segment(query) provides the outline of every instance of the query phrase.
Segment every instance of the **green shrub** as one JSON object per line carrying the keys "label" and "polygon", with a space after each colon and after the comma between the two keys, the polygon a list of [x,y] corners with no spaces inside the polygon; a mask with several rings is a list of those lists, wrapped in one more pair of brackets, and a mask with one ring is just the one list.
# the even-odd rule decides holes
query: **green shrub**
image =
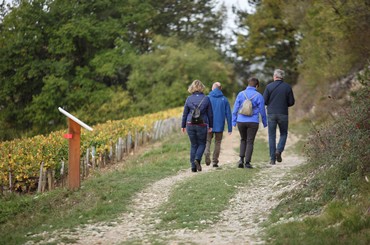
{"label": "green shrub", "polygon": [[356,193],[360,182],[356,180],[361,177],[363,180],[370,169],[368,161],[370,154],[370,121],[369,123],[370,113],[368,103],[370,100],[369,71],[368,69],[358,78],[362,86],[351,94],[351,100],[346,108],[339,108],[337,116],[329,123],[313,134],[307,145],[308,161],[318,168],[313,170],[318,172],[317,178],[321,179],[321,186],[323,189],[324,197],[330,199],[335,197],[340,198],[344,198]]}
{"label": "green shrub", "polygon": [[[333,113],[332,120],[313,132],[304,148],[308,156],[307,164],[299,168],[298,180],[300,178],[300,186],[291,192],[285,193],[278,207],[274,209],[270,217],[270,222],[279,224],[267,227],[267,244],[370,244],[370,218],[369,214],[370,200],[369,170],[370,142],[369,102],[370,90],[369,78],[370,70],[366,69],[359,77],[360,85],[351,95],[347,108],[338,107],[338,111]],[[278,222],[282,220],[289,220],[293,216],[293,222]]]}

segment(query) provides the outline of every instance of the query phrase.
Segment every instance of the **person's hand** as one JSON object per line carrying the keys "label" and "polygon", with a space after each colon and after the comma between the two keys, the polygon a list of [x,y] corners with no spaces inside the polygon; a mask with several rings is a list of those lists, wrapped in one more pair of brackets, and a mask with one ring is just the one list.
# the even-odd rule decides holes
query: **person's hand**
{"label": "person's hand", "polygon": [[208,132],[211,133],[212,132],[212,128],[208,128]]}
{"label": "person's hand", "polygon": [[186,132],[186,128],[182,128],[182,133],[185,134]]}

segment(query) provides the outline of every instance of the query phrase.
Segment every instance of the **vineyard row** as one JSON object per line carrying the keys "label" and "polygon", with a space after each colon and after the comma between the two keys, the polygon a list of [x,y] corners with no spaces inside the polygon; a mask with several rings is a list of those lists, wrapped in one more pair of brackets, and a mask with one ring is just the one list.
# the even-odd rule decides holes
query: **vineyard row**
{"label": "vineyard row", "polygon": [[[39,135],[31,138],[17,139],[12,141],[0,142],[0,183],[1,193],[15,191],[24,193],[37,191],[42,192],[48,189],[52,189],[58,186],[64,186],[66,181],[68,170],[68,140],[62,137],[66,132],[63,130],[54,132],[46,136]],[[103,124],[95,125],[93,131],[82,130],[81,135],[81,159],[80,163],[81,171],[81,180],[88,176],[91,170],[95,171],[105,167],[106,165],[115,163],[120,161],[126,156],[134,152],[141,146],[149,142],[158,140],[167,135],[180,128],[180,119],[181,108],[176,108],[161,112],[128,119],[113,121],[109,121]]]}

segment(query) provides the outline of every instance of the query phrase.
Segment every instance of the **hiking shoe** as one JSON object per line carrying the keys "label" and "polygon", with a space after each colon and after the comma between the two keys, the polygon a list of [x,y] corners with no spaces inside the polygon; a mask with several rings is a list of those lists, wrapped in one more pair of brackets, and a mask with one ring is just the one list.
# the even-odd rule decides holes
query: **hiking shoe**
{"label": "hiking shoe", "polygon": [[211,161],[208,155],[206,156],[205,157],[205,163],[208,167],[211,163]]}
{"label": "hiking shoe", "polygon": [[216,163],[212,165],[214,166],[213,167],[217,168],[218,167],[219,167],[217,163]]}
{"label": "hiking shoe", "polygon": [[271,165],[275,165],[276,164],[275,160],[271,160],[270,163]]}
{"label": "hiking shoe", "polygon": [[239,160],[238,163],[238,168],[244,168],[244,164],[242,160]]}
{"label": "hiking shoe", "polygon": [[253,168],[251,164],[250,163],[246,163],[245,166],[245,168]]}
{"label": "hiking shoe", "polygon": [[278,162],[282,162],[281,152],[280,154],[280,152],[276,152],[275,155],[276,159]]}
{"label": "hiking shoe", "polygon": [[191,168],[192,173],[193,172],[197,172],[197,169],[195,168]]}
{"label": "hiking shoe", "polygon": [[201,164],[200,166],[200,161],[196,159],[195,161],[194,159],[194,162],[196,166],[197,171],[202,171]]}

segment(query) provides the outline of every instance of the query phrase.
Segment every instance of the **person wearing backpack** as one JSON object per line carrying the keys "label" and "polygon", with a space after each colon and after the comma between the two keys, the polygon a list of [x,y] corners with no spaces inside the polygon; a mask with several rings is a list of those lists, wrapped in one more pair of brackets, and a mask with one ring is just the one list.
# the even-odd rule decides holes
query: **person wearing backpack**
{"label": "person wearing backpack", "polygon": [[[223,95],[222,91],[222,87],[220,82],[215,82],[212,86],[212,90],[208,96],[211,102],[213,111],[213,127],[211,132],[207,134],[207,142],[205,152],[205,162],[207,166],[212,163],[212,167],[219,167],[218,162],[219,164],[219,157],[221,149],[221,144],[226,121],[228,125],[228,133],[230,136],[232,132],[231,115],[231,110],[229,102],[227,98]],[[214,149],[211,160],[211,144],[214,137],[215,145]]]}
{"label": "person wearing backpack", "polygon": [[265,107],[265,102],[263,96],[257,90],[259,84],[259,80],[253,77],[248,79],[248,85],[246,89],[238,93],[234,105],[232,115],[232,125],[238,127],[239,132],[241,140],[240,141],[240,149],[239,153],[240,159],[237,164],[239,168],[252,168],[251,162],[254,144],[255,137],[257,133],[259,126],[259,115],[261,115],[263,125],[266,129],[267,125],[267,121]]}
{"label": "person wearing backpack", "polygon": [[182,132],[185,133],[187,132],[191,145],[190,153],[190,157],[191,171],[193,172],[202,171],[201,162],[204,151],[206,146],[207,132],[212,132],[213,122],[213,115],[212,106],[210,101],[208,97],[203,92],[205,88],[202,82],[198,80],[194,80],[190,86],[189,85],[188,92],[192,94],[186,98],[184,107],[183,111],[182,120]]}
{"label": "person wearing backpack", "polygon": [[[285,74],[283,70],[277,69],[274,72],[273,79],[274,81],[267,85],[263,94],[264,99],[267,107],[268,127],[269,148],[270,158],[270,164],[275,166],[276,161],[281,162],[283,157],[281,155],[284,150],[288,134],[288,107],[294,106],[295,100],[291,86],[283,80]],[[280,136],[277,146],[276,143],[276,132],[277,126],[279,127]]]}

